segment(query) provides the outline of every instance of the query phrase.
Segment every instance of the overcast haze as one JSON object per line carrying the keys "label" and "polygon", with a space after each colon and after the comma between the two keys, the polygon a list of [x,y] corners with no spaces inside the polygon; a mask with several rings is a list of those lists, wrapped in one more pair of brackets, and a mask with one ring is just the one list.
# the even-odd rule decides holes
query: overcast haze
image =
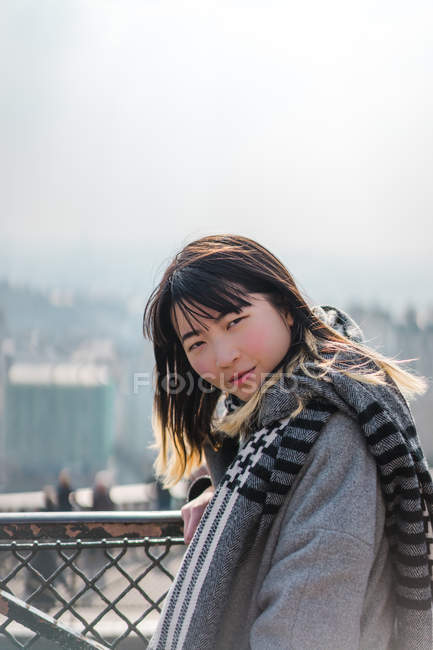
{"label": "overcast haze", "polygon": [[213,232],[236,232],[258,239],[284,260],[313,299],[322,302],[356,298],[398,307],[411,301],[425,306],[432,303],[433,126],[433,7],[431,2],[371,1],[241,2],[188,2],[65,0],[2,0],[0,28],[1,109],[0,136],[0,211],[2,228],[0,274],[16,282],[124,292],[148,292],[168,256],[189,239]]}

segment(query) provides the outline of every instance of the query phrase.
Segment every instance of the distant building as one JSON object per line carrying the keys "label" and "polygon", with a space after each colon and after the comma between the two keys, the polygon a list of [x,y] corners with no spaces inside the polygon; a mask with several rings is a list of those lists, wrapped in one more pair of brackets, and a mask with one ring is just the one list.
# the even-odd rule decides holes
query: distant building
{"label": "distant building", "polygon": [[7,491],[36,489],[49,482],[53,482],[62,467],[68,467],[73,474],[74,480],[83,485],[92,482],[95,472],[105,469],[112,450],[114,426],[114,389],[106,366],[93,364],[41,364],[15,363],[10,366],[5,387],[5,416],[4,449],[6,465]]}

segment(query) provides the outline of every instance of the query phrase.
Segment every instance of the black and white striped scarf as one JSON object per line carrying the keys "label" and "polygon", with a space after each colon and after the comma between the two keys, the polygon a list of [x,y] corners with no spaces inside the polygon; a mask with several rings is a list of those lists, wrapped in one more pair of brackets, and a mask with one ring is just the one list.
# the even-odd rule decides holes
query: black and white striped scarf
{"label": "black and white striped scarf", "polygon": [[[230,588],[240,564],[268,534],[274,518],[326,422],[333,413],[340,410],[356,418],[366,439],[368,449],[376,460],[386,507],[386,528],[392,556],[395,581],[397,621],[393,647],[403,650],[432,650],[432,594],[433,540],[432,534],[433,486],[409,409],[403,397],[393,386],[377,386],[359,382],[333,370],[325,379],[313,379],[298,371],[270,388],[264,397],[259,428],[244,443],[220,483],[210,504],[204,514],[165,602],[158,628],[149,645],[153,650],[212,650],[217,646],[222,604],[230,602]],[[287,416],[294,411],[299,394],[307,398],[307,405],[297,417],[291,419]]]}

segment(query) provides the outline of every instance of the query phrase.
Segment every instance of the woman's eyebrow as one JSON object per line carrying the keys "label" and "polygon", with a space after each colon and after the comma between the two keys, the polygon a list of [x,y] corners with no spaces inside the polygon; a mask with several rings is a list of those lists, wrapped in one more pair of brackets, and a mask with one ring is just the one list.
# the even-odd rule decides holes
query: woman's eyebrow
{"label": "woman's eyebrow", "polygon": [[[189,331],[182,335],[181,340],[183,344],[188,338],[189,338],[203,334],[203,330],[199,329],[194,329]],[[214,319],[211,320],[213,320],[217,323],[218,323],[226,316],[231,313],[237,313],[235,312],[227,312]]]}

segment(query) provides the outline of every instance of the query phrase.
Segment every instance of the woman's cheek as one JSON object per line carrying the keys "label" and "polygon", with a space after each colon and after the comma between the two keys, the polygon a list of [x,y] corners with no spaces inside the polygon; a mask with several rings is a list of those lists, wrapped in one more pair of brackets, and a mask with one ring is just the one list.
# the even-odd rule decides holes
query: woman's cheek
{"label": "woman's cheek", "polygon": [[190,359],[190,363],[193,368],[197,374],[207,380],[211,383],[213,383],[214,375],[211,371],[211,369],[207,359],[206,359],[205,355],[197,355],[197,358],[193,359]]}
{"label": "woman's cheek", "polygon": [[247,333],[243,338],[242,343],[242,347],[248,355],[250,357],[256,357],[260,352],[261,348],[266,344],[265,331],[261,332],[256,330]]}

